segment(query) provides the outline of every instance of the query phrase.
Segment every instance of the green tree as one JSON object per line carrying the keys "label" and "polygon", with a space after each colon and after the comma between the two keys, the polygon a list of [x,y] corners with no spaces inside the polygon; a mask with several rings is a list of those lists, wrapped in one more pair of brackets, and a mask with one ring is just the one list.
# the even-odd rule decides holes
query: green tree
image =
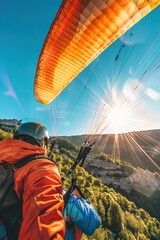
{"label": "green tree", "polygon": [[123,240],[121,239],[126,240],[137,240],[135,237],[129,230],[125,229],[126,230],[122,230],[119,234],[120,239],[119,237],[118,240]]}
{"label": "green tree", "polygon": [[147,231],[147,229],[143,221],[139,216],[137,217],[133,214],[129,214],[126,218],[126,225],[127,227],[132,233],[137,234],[138,232],[142,232]]}
{"label": "green tree", "polygon": [[150,239],[155,240],[159,240],[160,238],[160,224],[157,219],[153,218],[151,219],[149,219],[148,222],[147,226],[150,238]]}
{"label": "green tree", "polygon": [[138,233],[137,238],[137,240],[151,240],[147,237],[142,233]]}
{"label": "green tree", "polygon": [[97,179],[95,179],[93,183],[94,186],[101,187],[102,185],[102,184],[101,180]]}
{"label": "green tree", "polygon": [[124,219],[122,211],[119,205],[115,202],[111,202],[110,206],[108,210],[108,225],[112,232],[113,231],[115,233],[119,233],[122,229],[123,231],[124,223]]}

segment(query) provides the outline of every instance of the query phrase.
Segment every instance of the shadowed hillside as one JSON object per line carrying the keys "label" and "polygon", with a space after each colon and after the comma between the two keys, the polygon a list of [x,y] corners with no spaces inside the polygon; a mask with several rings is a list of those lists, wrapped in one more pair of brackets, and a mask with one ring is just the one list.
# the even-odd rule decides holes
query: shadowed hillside
{"label": "shadowed hillside", "polygon": [[[127,133],[115,135],[113,134],[108,134],[99,136],[98,140],[93,149],[92,152],[96,154],[105,153],[109,155],[113,158],[119,158],[135,167],[139,167],[144,169],[148,169],[149,171],[156,172],[160,173],[160,129],[154,130],[134,132]],[[80,135],[82,136],[77,136],[63,137],[78,146],[79,146],[83,143],[86,137],[85,135]]]}

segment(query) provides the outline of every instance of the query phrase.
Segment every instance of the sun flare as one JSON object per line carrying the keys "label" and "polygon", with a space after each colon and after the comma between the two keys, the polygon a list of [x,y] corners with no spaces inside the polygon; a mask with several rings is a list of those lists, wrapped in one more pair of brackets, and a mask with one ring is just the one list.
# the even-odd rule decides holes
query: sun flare
{"label": "sun flare", "polygon": [[147,110],[147,106],[142,100],[143,95],[139,93],[139,95],[134,92],[133,91],[132,98],[131,98],[123,92],[118,91],[115,86],[113,87],[109,95],[106,95],[107,98],[102,98],[98,107],[97,111],[97,115],[95,119],[95,132],[100,134],[104,133],[115,134],[125,133],[142,130],[148,129],[149,119],[150,121],[150,115]]}
{"label": "sun flare", "polygon": [[108,114],[108,120],[110,123],[110,125],[114,131],[115,135],[116,134],[123,132],[126,132],[128,128],[127,129],[128,123],[128,122],[131,118],[131,114],[129,108],[128,110],[127,106],[121,106],[118,104],[114,105],[116,106],[111,107],[111,108]]}

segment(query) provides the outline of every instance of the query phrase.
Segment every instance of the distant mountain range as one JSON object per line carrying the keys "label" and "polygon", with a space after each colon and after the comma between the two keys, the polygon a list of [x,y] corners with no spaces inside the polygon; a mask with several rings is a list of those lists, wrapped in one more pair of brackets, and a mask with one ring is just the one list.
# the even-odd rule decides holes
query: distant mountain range
{"label": "distant mountain range", "polygon": [[[109,155],[114,159],[118,158],[130,164],[135,167],[139,167],[144,169],[148,169],[149,171],[154,172],[160,173],[160,129],[156,129],[158,130],[153,130],[133,132],[120,134],[117,135],[113,134],[105,134],[98,137],[98,140],[93,148],[92,153],[96,154],[105,153]],[[87,135],[80,135],[76,136],[64,136],[63,138],[69,141],[78,146],[80,146],[86,139]]]}

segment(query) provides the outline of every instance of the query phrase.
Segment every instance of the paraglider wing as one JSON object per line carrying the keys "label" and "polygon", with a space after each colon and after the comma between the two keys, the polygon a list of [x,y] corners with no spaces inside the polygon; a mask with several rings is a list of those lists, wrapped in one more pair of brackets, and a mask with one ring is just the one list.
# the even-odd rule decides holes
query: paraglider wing
{"label": "paraglider wing", "polygon": [[35,98],[40,102],[46,104],[50,103],[75,77],[105,49],[137,22],[143,18],[143,17],[160,4],[160,0],[64,0],[50,28],[41,51],[37,66],[34,87]]}

